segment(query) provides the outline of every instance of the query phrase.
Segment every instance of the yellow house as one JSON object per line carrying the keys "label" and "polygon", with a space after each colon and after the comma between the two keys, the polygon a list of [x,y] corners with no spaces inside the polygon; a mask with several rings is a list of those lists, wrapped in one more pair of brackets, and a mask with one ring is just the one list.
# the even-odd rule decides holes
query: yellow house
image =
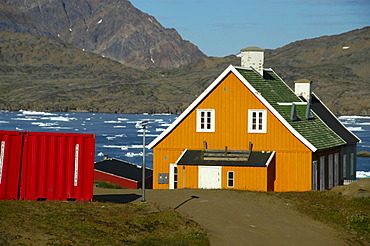
{"label": "yellow house", "polygon": [[[256,47],[250,47],[242,50],[241,55],[242,66],[238,67],[230,65],[163,133],[150,143],[148,147],[153,149],[153,189],[195,188],[214,189],[235,189],[265,191],[300,191],[329,189],[343,182],[344,177],[342,164],[344,160],[342,154],[344,147],[350,145],[353,152],[359,139],[340,124],[326,107],[320,114],[325,116],[331,114],[334,118],[318,116],[314,108],[322,108],[323,104],[311,91],[311,83],[307,80],[297,81],[294,92],[271,68],[263,68],[264,50]],[[341,131],[345,131],[350,137],[343,136]],[[347,162],[355,166],[355,160],[351,160]],[[347,179],[354,178],[352,174],[346,175]],[[314,105],[312,97],[316,100]]]}

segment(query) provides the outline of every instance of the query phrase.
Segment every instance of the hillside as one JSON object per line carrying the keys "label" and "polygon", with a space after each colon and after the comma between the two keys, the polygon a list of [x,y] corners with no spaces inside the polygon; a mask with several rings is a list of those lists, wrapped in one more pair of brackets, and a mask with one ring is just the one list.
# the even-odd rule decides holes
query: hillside
{"label": "hillside", "polygon": [[310,39],[295,42],[274,50],[267,50],[265,54],[266,59],[265,66],[271,67],[291,86],[293,86],[293,81],[298,79],[305,78],[313,81],[313,91],[337,114],[355,114],[370,115],[370,31],[370,27],[366,27],[341,34]]}
{"label": "hillside", "polygon": [[37,37],[29,34],[0,33],[0,108],[10,110],[27,109],[49,111],[75,111],[135,113],[140,112],[169,112],[178,113],[192,98],[186,84],[180,82],[164,83],[158,73],[138,70],[126,67],[119,63],[92,53],[79,50],[71,45],[50,39]]}
{"label": "hillside", "polygon": [[[38,37],[28,34],[0,33],[0,108],[10,110],[24,109],[54,111],[78,111],[122,113],[162,112],[181,113],[229,64],[240,65],[240,60],[235,55],[221,58],[208,57],[175,69],[155,68],[140,70],[126,67],[119,63],[92,53],[78,49],[70,45],[56,40]],[[359,114],[370,115],[370,81],[367,71],[369,60],[365,55],[369,53],[370,27],[338,35],[298,41],[275,50],[266,50],[265,59],[265,67],[272,67],[291,87],[295,79],[306,78],[313,81],[313,90],[336,114],[343,115]],[[342,49],[349,45],[350,49]]]}
{"label": "hillside", "polygon": [[138,68],[149,68],[154,67],[175,68],[206,57],[195,45],[182,39],[175,29],[164,28],[154,17],[142,12],[134,7],[128,0],[56,0],[52,1],[46,0],[5,0],[5,3],[0,3],[0,32],[8,32],[29,33],[39,36],[57,39],[70,43],[78,48],[96,53],[120,62],[127,66]]}

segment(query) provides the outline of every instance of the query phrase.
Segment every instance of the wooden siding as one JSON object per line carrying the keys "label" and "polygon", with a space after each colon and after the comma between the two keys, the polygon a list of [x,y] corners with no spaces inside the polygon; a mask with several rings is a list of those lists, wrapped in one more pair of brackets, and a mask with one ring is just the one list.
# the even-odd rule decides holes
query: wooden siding
{"label": "wooden siding", "polygon": [[[325,175],[324,180],[325,184],[324,185],[325,189],[329,189],[329,155],[333,155],[337,153],[339,154],[338,165],[339,170],[338,171],[338,176],[339,184],[341,184],[342,180],[342,171],[343,169],[342,164],[341,153],[341,149],[339,146],[338,148],[334,148],[323,151],[318,152],[313,155],[313,160],[316,160],[318,163],[318,176],[317,174],[318,180],[318,187],[320,187],[321,178],[320,175],[320,164],[321,166],[320,159],[321,157],[325,157]],[[333,171],[333,180],[334,178],[334,169]],[[347,163],[347,166],[349,166],[349,163]]]}
{"label": "wooden siding", "polygon": [[[222,189],[237,189],[242,190],[263,191],[267,191],[267,177],[268,179],[267,171],[267,167],[225,167],[225,165],[222,169]],[[234,171],[234,187],[228,187],[228,183],[227,174],[228,171]]]}
{"label": "wooden siding", "polygon": [[[311,170],[312,156],[311,151],[288,130],[271,112],[267,111],[267,133],[248,133],[248,109],[267,109],[239,79],[231,72],[184,120],[165,138],[154,147],[154,158],[153,162],[154,170],[154,189],[162,188],[167,189],[169,185],[157,185],[157,177],[159,172],[168,172],[170,163],[175,163],[183,149],[202,149],[204,139],[208,144],[208,148],[213,149],[223,149],[226,145],[230,149],[247,149],[249,141],[253,142],[253,151],[276,151],[276,180],[274,185],[274,189],[279,191],[296,190],[311,190]],[[215,109],[215,132],[196,132],[196,109]]]}

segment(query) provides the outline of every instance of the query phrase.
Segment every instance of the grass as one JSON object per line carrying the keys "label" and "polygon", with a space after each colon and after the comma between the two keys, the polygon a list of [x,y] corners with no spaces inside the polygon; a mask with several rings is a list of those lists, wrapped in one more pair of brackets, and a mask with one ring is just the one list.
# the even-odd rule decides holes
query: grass
{"label": "grass", "polygon": [[44,202],[13,200],[15,201],[0,201],[0,226],[0,245],[116,245],[209,245],[207,234],[197,223],[180,215],[176,211],[162,208],[157,205],[145,204],[121,204],[94,202],[42,201]]}
{"label": "grass", "polygon": [[112,189],[124,189],[121,186],[117,185],[102,181],[95,181],[94,184],[101,188]]}
{"label": "grass", "polygon": [[296,192],[276,193],[277,196],[291,200],[299,211],[315,219],[323,222],[335,228],[345,231],[351,241],[355,240],[356,243],[360,245],[366,244],[366,242],[370,244],[370,198],[352,198],[344,196],[328,191],[319,191],[321,192],[312,191],[310,192]]}

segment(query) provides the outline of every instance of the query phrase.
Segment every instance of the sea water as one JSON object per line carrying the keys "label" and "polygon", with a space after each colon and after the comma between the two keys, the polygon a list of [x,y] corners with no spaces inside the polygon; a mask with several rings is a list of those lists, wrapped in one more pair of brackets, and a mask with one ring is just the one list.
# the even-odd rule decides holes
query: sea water
{"label": "sea water", "polygon": [[[110,158],[115,158],[139,165],[142,165],[143,153],[143,129],[141,125],[141,121],[148,121],[148,125],[146,129],[146,145],[148,144],[163,132],[178,116],[169,114],[115,114],[93,113],[57,113],[26,111],[13,112],[7,111],[0,111],[0,130],[21,131],[46,132],[81,133],[91,133],[96,134],[96,141],[95,160],[100,162],[105,154]],[[357,151],[370,151],[370,117],[352,116],[342,116],[338,118],[342,123],[362,140],[357,146]],[[370,177],[370,158],[357,157],[357,178]],[[146,163],[149,168],[152,168],[152,150],[146,149]]]}

